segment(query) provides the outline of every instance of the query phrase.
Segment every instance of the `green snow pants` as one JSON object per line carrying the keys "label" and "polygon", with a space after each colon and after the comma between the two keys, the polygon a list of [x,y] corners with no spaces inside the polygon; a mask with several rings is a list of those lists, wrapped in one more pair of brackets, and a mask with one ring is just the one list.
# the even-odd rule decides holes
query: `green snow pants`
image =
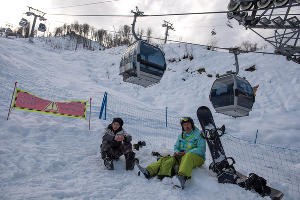
{"label": "green snow pants", "polygon": [[196,154],[192,153],[186,153],[185,155],[177,159],[173,156],[166,156],[161,158],[156,162],[149,165],[148,165],[146,169],[148,170],[151,176],[152,177],[156,175],[161,176],[166,176],[171,177],[172,175],[172,169],[175,165],[179,165],[178,175],[186,176],[186,177],[190,178],[191,176],[192,170],[193,168],[202,166],[204,163],[204,159],[200,156]]}

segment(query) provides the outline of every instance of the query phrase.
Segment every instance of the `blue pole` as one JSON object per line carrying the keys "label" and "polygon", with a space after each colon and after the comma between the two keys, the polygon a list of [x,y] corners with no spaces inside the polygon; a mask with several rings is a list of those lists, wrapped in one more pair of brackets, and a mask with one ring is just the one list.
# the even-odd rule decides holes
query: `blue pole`
{"label": "blue pole", "polygon": [[102,104],[100,110],[99,119],[103,118],[102,117],[103,112],[104,110],[105,114],[104,120],[106,120],[106,108],[107,102],[106,104],[107,100],[107,93],[105,92],[103,97]]}
{"label": "blue pole", "polygon": [[104,120],[106,120],[107,114],[106,116],[107,112],[106,113],[107,109],[107,93],[105,92],[106,93],[105,104],[105,111]]}
{"label": "blue pole", "polygon": [[255,145],[257,140],[258,134],[258,128],[257,130],[255,139],[254,143]]}

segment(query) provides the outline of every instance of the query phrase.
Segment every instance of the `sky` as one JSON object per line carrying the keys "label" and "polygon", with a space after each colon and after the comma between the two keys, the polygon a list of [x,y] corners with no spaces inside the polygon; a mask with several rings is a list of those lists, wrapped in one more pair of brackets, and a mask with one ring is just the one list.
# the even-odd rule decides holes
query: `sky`
{"label": "sky", "polygon": [[[165,0],[109,0],[67,0],[63,1],[57,0],[11,0],[9,1],[2,1],[0,9],[0,26],[5,26],[7,23],[17,27],[19,22],[22,17],[27,17],[23,14],[28,10],[27,5],[47,13],[45,17],[47,20],[45,24],[49,31],[54,31],[56,27],[62,26],[65,23],[69,24],[77,21],[82,24],[87,23],[98,29],[102,28],[109,31],[117,31],[121,25],[131,25],[133,21],[133,17],[92,17],[56,16],[50,14],[97,14],[120,15],[133,15],[130,10],[134,10],[136,6],[145,14],[187,13],[196,12],[223,11],[227,11],[227,5],[230,0],[219,1],[221,0],[171,0],[173,1]],[[226,25],[228,20],[226,14],[211,14],[207,15],[189,15],[161,17],[138,17],[136,25],[136,29],[144,29],[151,28],[153,32],[152,37],[165,38],[165,28],[161,26],[165,20],[173,24],[175,31],[169,31],[169,35],[168,39],[201,44],[204,45],[210,44],[212,40],[217,41],[216,46],[223,47],[231,47],[239,45],[245,41],[250,41],[258,43],[258,47],[265,46],[267,43],[252,31],[246,29],[235,20],[230,20],[233,29]],[[260,34],[266,33],[272,37],[274,31],[263,30],[259,30]],[[217,34],[213,37],[211,33],[212,30],[215,30]],[[27,20],[33,20],[33,17],[28,17]],[[92,5],[78,6],[83,4],[90,4]]]}
{"label": "sky", "polygon": [[[219,11],[227,11],[227,1],[209,0],[185,0],[187,1],[175,0],[170,1],[164,0],[129,0],[101,0],[67,0],[63,1],[57,0],[12,0],[1,3],[0,14],[0,26],[5,26],[7,23],[12,24],[16,27],[22,17],[27,17],[23,14],[28,11],[27,5],[47,13],[44,18],[47,18],[46,24],[47,28],[51,31],[65,23],[72,23],[77,20],[80,23],[87,23],[98,29],[102,28],[108,30],[113,31],[118,30],[120,26],[127,24],[128,25],[132,24],[133,17],[81,17],[59,16],[54,16],[49,14],[101,14],[124,15],[132,15],[131,10],[134,10],[136,6],[146,14],[184,13],[196,12]],[[231,24],[235,27],[231,28],[226,25],[227,19],[226,14],[215,14],[213,15],[190,15],[180,16],[158,17],[146,17],[137,19],[136,27],[146,30],[150,27],[153,31],[153,37],[164,38],[165,30],[162,26],[164,19],[172,24],[176,31],[169,31],[169,39],[202,44],[209,44],[212,39],[211,31],[214,29],[217,33],[214,40],[217,40],[217,45],[224,47],[230,47],[241,43],[246,40],[254,40],[260,42],[262,47],[265,42],[249,30],[246,30],[236,22],[232,20]],[[70,6],[93,3],[104,2],[106,3],[93,4],[87,6],[69,7]],[[27,18],[32,20],[32,17]]]}

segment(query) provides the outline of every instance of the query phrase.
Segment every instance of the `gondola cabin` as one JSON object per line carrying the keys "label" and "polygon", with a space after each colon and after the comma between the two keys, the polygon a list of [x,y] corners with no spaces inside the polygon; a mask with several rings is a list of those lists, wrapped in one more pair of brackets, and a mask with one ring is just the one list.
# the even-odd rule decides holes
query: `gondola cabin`
{"label": "gondola cabin", "polygon": [[23,17],[19,23],[20,26],[22,27],[26,27],[28,25],[28,21],[24,18]]}
{"label": "gondola cabin", "polygon": [[10,28],[7,28],[5,31],[6,34],[9,34],[13,32]]}
{"label": "gondola cabin", "polygon": [[255,101],[255,97],[253,89],[247,80],[238,76],[235,74],[225,74],[216,79],[212,86],[210,94],[210,100],[213,106],[217,113],[220,113],[234,117],[239,117],[248,116],[250,112]]}
{"label": "gondola cabin", "polygon": [[39,31],[44,32],[46,31],[46,27],[45,24],[41,23],[40,22],[38,29]]}
{"label": "gondola cabin", "polygon": [[149,44],[146,41],[138,40],[127,48],[124,54],[122,55],[120,65],[120,73],[123,77],[123,81],[131,83],[140,85],[146,87],[158,83],[161,79],[166,69],[166,65],[165,58],[163,52],[159,48]]}

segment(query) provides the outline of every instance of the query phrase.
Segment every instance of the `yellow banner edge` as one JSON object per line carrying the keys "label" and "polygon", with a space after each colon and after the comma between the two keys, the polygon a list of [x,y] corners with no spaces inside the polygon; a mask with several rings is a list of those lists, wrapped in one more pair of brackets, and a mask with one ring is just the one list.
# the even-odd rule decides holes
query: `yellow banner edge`
{"label": "yellow banner edge", "polygon": [[17,107],[14,107],[14,109],[21,110],[30,111],[40,113],[49,114],[61,116],[69,117],[78,118],[84,119],[87,117],[85,116],[82,117],[72,116],[61,114],[49,112],[39,111],[35,110],[25,109]]}

